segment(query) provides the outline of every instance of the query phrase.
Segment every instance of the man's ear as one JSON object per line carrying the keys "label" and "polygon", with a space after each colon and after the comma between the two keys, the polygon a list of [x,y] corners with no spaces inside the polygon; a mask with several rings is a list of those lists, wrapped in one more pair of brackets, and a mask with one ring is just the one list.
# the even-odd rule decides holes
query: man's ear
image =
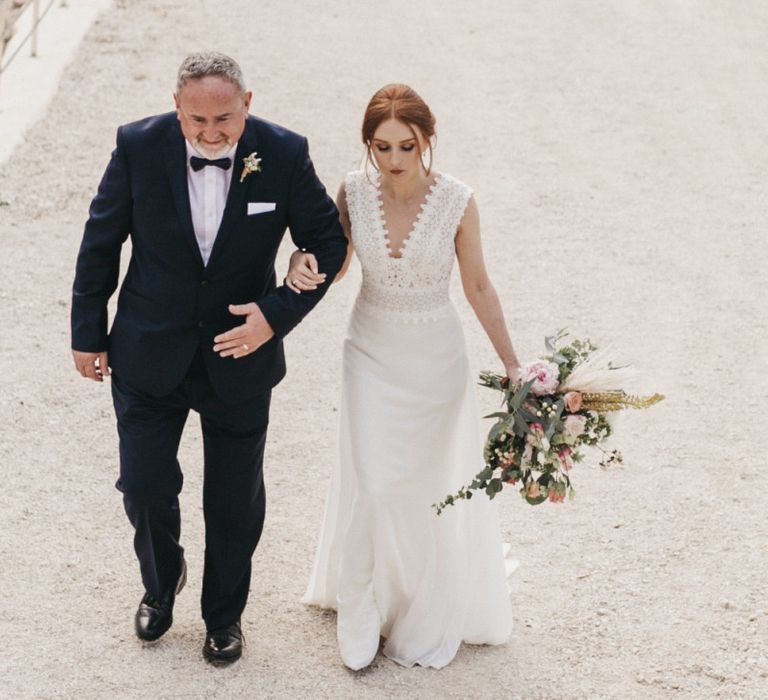
{"label": "man's ear", "polygon": [[252,91],[246,91],[244,95],[244,104],[246,112],[250,111],[249,110],[250,105],[252,97]]}

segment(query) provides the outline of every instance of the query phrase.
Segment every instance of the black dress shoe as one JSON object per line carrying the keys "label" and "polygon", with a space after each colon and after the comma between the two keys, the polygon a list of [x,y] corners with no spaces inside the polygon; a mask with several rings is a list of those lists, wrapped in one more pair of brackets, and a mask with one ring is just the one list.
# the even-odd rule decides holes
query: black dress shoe
{"label": "black dress shoe", "polygon": [[158,639],[171,627],[173,620],[172,613],[176,595],[180,592],[186,583],[187,571],[186,562],[182,558],[182,570],[176,586],[165,593],[159,598],[147,593],[143,596],[135,616],[135,630],[138,637],[145,641],[154,641]]}
{"label": "black dress shoe", "polygon": [[230,664],[240,658],[242,654],[243,637],[240,620],[226,627],[207,632],[203,650],[203,654],[207,661],[218,666]]}

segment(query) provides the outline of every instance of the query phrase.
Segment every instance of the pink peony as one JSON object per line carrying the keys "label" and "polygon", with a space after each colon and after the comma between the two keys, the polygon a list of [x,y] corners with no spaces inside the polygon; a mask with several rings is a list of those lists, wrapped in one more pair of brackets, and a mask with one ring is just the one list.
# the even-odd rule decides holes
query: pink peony
{"label": "pink peony", "polygon": [[569,415],[565,418],[564,425],[566,434],[572,438],[577,439],[584,433],[586,422],[586,418],[581,415]]}
{"label": "pink peony", "polygon": [[580,410],[582,406],[582,394],[577,391],[569,391],[564,396],[565,406],[568,412],[574,413]]}
{"label": "pink peony", "polygon": [[521,381],[524,383],[533,380],[531,388],[531,393],[539,396],[553,394],[556,390],[559,384],[559,369],[557,364],[541,360],[537,360],[526,365],[523,369],[521,375]]}

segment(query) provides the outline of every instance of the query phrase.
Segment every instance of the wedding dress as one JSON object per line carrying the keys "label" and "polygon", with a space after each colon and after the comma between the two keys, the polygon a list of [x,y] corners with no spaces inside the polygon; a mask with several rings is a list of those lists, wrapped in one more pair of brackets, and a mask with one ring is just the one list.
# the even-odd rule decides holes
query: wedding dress
{"label": "wedding dress", "polygon": [[453,659],[462,641],[474,644],[499,644],[508,640],[512,625],[511,607],[497,514],[494,505],[483,494],[448,509],[439,517],[431,506],[472,478],[482,467],[482,445],[478,409],[461,326],[448,292],[455,255],[455,234],[472,191],[465,184],[446,174],[437,175],[397,259],[391,255],[377,176],[355,171],[347,176],[345,185],[354,248],[362,266],[363,280],[349,323],[343,351],[343,378],[338,461],[331,480],[317,554],[304,603],[337,609],[337,633],[342,659],[349,668],[359,669],[371,663],[384,636],[384,655],[401,664],[443,667]]}

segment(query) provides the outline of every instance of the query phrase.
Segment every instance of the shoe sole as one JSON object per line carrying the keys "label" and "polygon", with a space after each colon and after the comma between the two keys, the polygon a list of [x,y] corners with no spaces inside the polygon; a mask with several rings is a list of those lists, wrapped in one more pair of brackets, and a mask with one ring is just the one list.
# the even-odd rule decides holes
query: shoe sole
{"label": "shoe sole", "polygon": [[240,659],[242,655],[242,652],[233,655],[228,657],[221,657],[210,655],[203,650],[203,655],[207,662],[212,665],[218,667],[223,667],[231,664]]}

